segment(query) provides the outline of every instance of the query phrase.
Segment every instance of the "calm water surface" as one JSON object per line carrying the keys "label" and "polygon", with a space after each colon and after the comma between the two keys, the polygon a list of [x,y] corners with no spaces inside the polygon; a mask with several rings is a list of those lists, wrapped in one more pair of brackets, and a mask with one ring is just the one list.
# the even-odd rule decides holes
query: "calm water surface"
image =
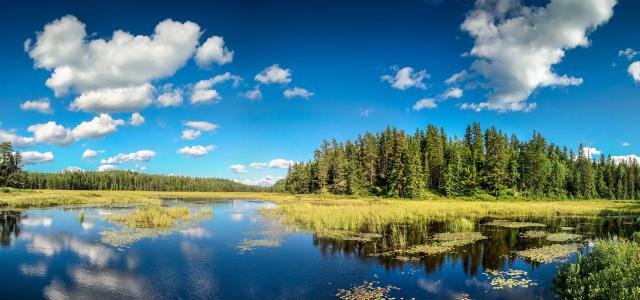
{"label": "calm water surface", "polygon": [[[537,264],[517,257],[512,252],[548,244],[542,239],[523,239],[517,235],[527,229],[498,228],[476,224],[476,229],[489,238],[445,255],[429,256],[419,262],[400,262],[371,255],[377,247],[375,243],[359,243],[317,238],[304,232],[282,234],[280,226],[259,216],[258,208],[273,206],[266,202],[243,200],[209,202],[185,202],[167,201],[167,205],[187,206],[194,210],[206,207],[212,208],[212,218],[191,222],[165,234],[139,240],[123,247],[118,247],[101,242],[100,231],[120,229],[119,225],[106,222],[104,216],[127,210],[114,208],[56,208],[18,212],[0,211],[1,240],[0,263],[0,299],[154,298],[277,299],[332,299],[339,289],[347,289],[366,281],[398,287],[390,294],[396,298],[437,299],[554,299],[550,283],[559,263]],[[559,232],[561,226],[577,227],[572,232],[583,234],[589,238],[626,236],[639,228],[632,217],[603,218],[592,220],[566,219],[534,220],[547,224],[546,231]],[[495,290],[489,284],[490,280],[485,273],[485,269],[496,270],[524,270],[535,285],[526,288],[518,287]],[[409,244],[421,243],[426,231],[432,232],[445,231],[439,224],[435,223],[420,230],[408,226],[405,236]],[[250,240],[270,240],[269,247],[251,247]],[[589,242],[582,251],[590,251]],[[567,260],[576,260],[575,254]]]}

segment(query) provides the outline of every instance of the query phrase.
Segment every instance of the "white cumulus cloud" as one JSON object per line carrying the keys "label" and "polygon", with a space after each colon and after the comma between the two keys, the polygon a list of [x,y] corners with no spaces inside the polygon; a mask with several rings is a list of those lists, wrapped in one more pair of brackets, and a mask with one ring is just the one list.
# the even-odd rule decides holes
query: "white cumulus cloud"
{"label": "white cumulus cloud", "polygon": [[149,150],[141,150],[127,154],[123,153],[120,153],[115,156],[104,159],[101,160],[101,164],[120,164],[128,162],[146,162],[152,159],[156,154],[156,152]]}
{"label": "white cumulus cloud", "polygon": [[83,153],[81,158],[84,159],[95,158],[100,153],[102,153],[105,152],[101,150],[99,151],[94,150],[90,149],[86,149]]}
{"label": "white cumulus cloud", "polygon": [[22,148],[26,148],[35,146],[36,142],[34,138],[32,137],[23,137],[16,134],[15,132],[11,131],[0,130],[0,142],[9,142],[11,143],[13,147]]}
{"label": "white cumulus cloud", "polygon": [[80,94],[71,105],[71,109],[95,112],[122,112],[139,110],[149,105],[153,89],[150,85],[151,81],[171,76],[179,69],[194,55],[201,34],[200,27],[192,22],[177,22],[169,19],[159,22],[151,35],[134,35],[122,30],[116,30],[110,35],[110,39],[100,38],[96,35],[87,35],[86,26],[74,16],[67,15],[46,25],[42,31],[37,33],[35,43],[25,42],[25,50],[33,60],[35,67],[45,69],[52,72],[45,84],[52,89],[57,97],[66,95],[71,92]]}
{"label": "white cumulus cloud", "polygon": [[234,165],[230,165],[230,167],[234,173],[247,173],[247,171],[244,165],[240,164],[232,164]]}
{"label": "white cumulus cloud", "polygon": [[257,179],[253,180],[249,179],[241,180],[234,180],[237,182],[242,183],[248,185],[265,186],[265,187],[274,185],[277,181],[282,179],[285,177],[281,176],[276,176],[269,174],[262,178]]}
{"label": "white cumulus cloud", "polygon": [[298,97],[303,98],[307,100],[315,94],[303,88],[297,87],[293,87],[295,88],[286,89],[284,92],[284,96],[289,99],[296,97]]}
{"label": "white cumulus cloud", "polygon": [[245,97],[250,100],[255,101],[253,100],[258,100],[262,98],[262,94],[260,89],[257,85],[253,90],[246,91],[243,95]]}
{"label": "white cumulus cloud", "polygon": [[285,69],[281,68],[278,64],[273,64],[262,71],[255,76],[254,79],[259,82],[265,84],[270,84],[274,83],[285,84],[292,82],[291,75],[291,69]]}
{"label": "white cumulus cloud", "polygon": [[632,77],[635,82],[640,82],[640,61],[636,61],[629,65],[628,69],[627,70],[628,72]]}
{"label": "white cumulus cloud", "polygon": [[216,130],[220,127],[219,125],[204,121],[188,121],[184,123],[184,124],[189,127],[203,131],[207,132]]}
{"label": "white cumulus cloud", "polygon": [[399,66],[392,66],[392,70],[396,72],[395,74],[386,74],[381,76],[381,80],[390,83],[392,87],[401,90],[405,90],[413,87],[421,89],[426,89],[426,86],[423,82],[423,80],[427,79],[431,76],[425,70],[421,70],[416,73],[412,67],[397,68]]}
{"label": "white cumulus cloud", "polygon": [[251,163],[250,166],[252,168],[260,170],[265,168],[268,167],[268,163],[262,162],[253,162],[255,163]]}
{"label": "white cumulus cloud", "polygon": [[583,147],[582,151],[582,155],[590,159],[592,159],[594,155],[598,156],[602,154],[601,151],[593,147]]}
{"label": "white cumulus cloud", "polygon": [[207,154],[211,151],[215,150],[215,146],[211,145],[207,146],[195,145],[197,146],[188,146],[181,148],[177,150],[177,153],[192,157],[196,157],[203,156]]}
{"label": "white cumulus cloud", "polygon": [[463,90],[457,87],[447,89],[443,94],[440,95],[440,99],[457,98],[455,99],[460,98],[462,97],[464,93]]}
{"label": "white cumulus cloud", "polygon": [[225,43],[223,38],[219,36],[213,36],[209,38],[197,49],[195,57],[197,65],[201,68],[208,68],[214,62],[219,65],[226,64],[232,62],[234,52],[229,50],[225,47]]}
{"label": "white cumulus cloud", "polygon": [[136,112],[137,113],[133,113],[130,118],[128,123],[133,126],[138,126],[144,123],[145,121],[144,117],[140,114]]}
{"label": "white cumulus cloud", "polygon": [[178,88],[174,89],[172,84],[165,84],[162,88],[162,92],[156,99],[156,107],[173,107],[182,105],[183,101],[183,93],[182,89]]}
{"label": "white cumulus cloud", "polygon": [[100,165],[97,169],[97,171],[102,172],[106,171],[110,171],[117,170],[117,167],[113,165],[109,164],[102,164],[104,165]]}
{"label": "white cumulus cloud", "polygon": [[86,121],[82,122],[71,131],[76,138],[97,139],[108,135],[113,133],[117,131],[117,126],[121,126],[125,124],[124,120],[118,119],[113,119],[110,115],[106,114],[101,114],[95,117],[90,121]]}
{"label": "white cumulus cloud", "polygon": [[94,112],[108,113],[117,112],[129,112],[143,109],[149,106],[153,101],[153,96],[155,89],[151,84],[147,83],[142,85],[117,88],[106,88],[93,90],[83,93],[75,99],[70,105],[70,109],[75,111]]}
{"label": "white cumulus cloud", "polygon": [[37,111],[44,114],[51,114],[53,113],[53,109],[51,108],[51,104],[49,99],[47,97],[35,100],[30,100],[26,101],[19,106],[23,110],[32,110]]}
{"label": "white cumulus cloud", "polygon": [[206,80],[202,80],[196,83],[192,90],[190,99],[192,104],[197,105],[201,104],[205,104],[218,103],[222,98],[217,90],[213,89],[213,86],[228,81],[232,81],[234,88],[238,86],[242,80],[241,76],[233,75],[227,71],[225,74],[217,75],[212,78]]}
{"label": "white cumulus cloud", "polygon": [[413,106],[413,110],[418,111],[422,110],[423,109],[432,109],[437,107],[437,104],[435,99],[429,98],[423,98],[415,103]]}
{"label": "white cumulus cloud", "polygon": [[181,139],[186,140],[193,140],[201,136],[201,131],[192,129],[187,129],[182,131]]}
{"label": "white cumulus cloud", "polygon": [[520,1],[512,0],[494,1],[478,0],[474,9],[468,13],[461,27],[474,38],[475,43],[468,55],[477,58],[471,65],[472,70],[486,79],[485,86],[491,91],[486,102],[475,105],[475,110],[488,109],[503,111],[520,111],[533,109],[532,105],[525,103],[533,91],[541,87],[580,85],[583,79],[554,73],[552,67],[562,61],[566,51],[578,47],[587,47],[589,43],[588,34],[607,21],[612,17],[616,0],[553,0],[544,7],[524,6]]}
{"label": "white cumulus cloud", "polygon": [[621,50],[618,52],[618,56],[622,56],[626,57],[629,61],[632,60],[635,56],[639,54],[638,52],[633,49],[629,48],[625,48],[627,49]]}
{"label": "white cumulus cloud", "polygon": [[54,156],[52,152],[46,152],[42,153],[37,151],[24,151],[26,152],[21,152],[22,160],[25,164],[29,165],[30,164],[37,164],[49,162],[54,160]]}
{"label": "white cumulus cloud", "polygon": [[48,144],[61,145],[68,145],[76,141],[76,139],[72,131],[52,121],[46,123],[31,125],[26,129],[33,134],[35,141]]}

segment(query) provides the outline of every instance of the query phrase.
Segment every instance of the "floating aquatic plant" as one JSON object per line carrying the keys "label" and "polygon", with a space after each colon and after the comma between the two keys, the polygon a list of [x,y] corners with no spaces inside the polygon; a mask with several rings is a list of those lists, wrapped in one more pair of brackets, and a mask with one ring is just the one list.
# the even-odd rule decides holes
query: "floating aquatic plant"
{"label": "floating aquatic plant", "polygon": [[374,239],[382,238],[382,234],[372,233],[365,233],[355,232],[340,230],[323,230],[316,233],[316,236],[320,238],[338,239],[340,240],[351,241],[368,242]]}
{"label": "floating aquatic plant", "polygon": [[510,269],[505,271],[491,270],[487,270],[483,273],[490,279],[490,286],[494,289],[501,289],[518,287],[523,288],[527,288],[537,284],[532,280],[527,277],[528,273],[523,270],[518,270]]}
{"label": "floating aquatic plant", "polygon": [[494,226],[510,228],[517,228],[536,227],[546,227],[546,225],[545,224],[530,222],[523,222],[504,220],[492,220],[492,221],[485,224],[486,225],[490,226]]}
{"label": "floating aquatic plant", "polygon": [[279,247],[282,243],[282,239],[271,239],[268,238],[264,239],[244,239],[236,248],[239,253],[243,253],[252,251],[258,248],[270,248]]}
{"label": "floating aquatic plant", "polygon": [[554,244],[537,248],[533,248],[521,251],[515,252],[520,256],[541,263],[547,263],[555,261],[566,257],[577,251],[577,244]]}
{"label": "floating aquatic plant", "polygon": [[434,235],[431,240],[431,243],[413,246],[408,248],[388,251],[380,254],[382,256],[398,256],[402,257],[406,255],[416,255],[420,254],[427,255],[431,255],[440,254],[452,251],[457,247],[468,245],[487,238],[479,232],[450,232],[448,233],[439,233]]}
{"label": "floating aquatic plant", "polygon": [[376,281],[369,282],[365,280],[361,285],[354,286],[349,289],[340,289],[335,296],[341,299],[346,300],[378,299],[395,299],[390,296],[391,290],[400,290],[396,287],[391,285],[384,286],[380,286],[380,282]]}

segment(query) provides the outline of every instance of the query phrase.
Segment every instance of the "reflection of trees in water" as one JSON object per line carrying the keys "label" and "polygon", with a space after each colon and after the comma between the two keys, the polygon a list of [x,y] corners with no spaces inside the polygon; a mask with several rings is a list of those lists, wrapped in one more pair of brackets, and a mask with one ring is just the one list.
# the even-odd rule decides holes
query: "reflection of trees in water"
{"label": "reflection of trees in water", "polygon": [[[444,263],[460,264],[465,274],[475,277],[483,269],[500,269],[507,265],[512,265],[517,259],[513,252],[553,244],[543,238],[523,238],[518,235],[532,228],[509,228],[481,225],[485,221],[481,220],[475,229],[490,238],[470,245],[457,248],[454,252],[438,255],[430,255],[421,257],[420,263],[428,274],[443,269]],[[313,237],[313,245],[319,248],[321,255],[336,255],[340,254],[357,256],[366,259],[374,258],[388,270],[403,269],[407,264],[414,265],[416,263],[402,261],[389,257],[379,257],[375,254],[394,249],[429,243],[428,237],[440,232],[446,232],[448,227],[446,222],[433,222],[429,224],[421,224],[417,226],[407,225],[387,225],[382,238],[369,242],[348,241],[337,239]],[[517,220],[520,221],[537,222],[549,225],[543,229],[549,232],[562,232],[561,226],[575,227],[574,233],[582,234],[586,238],[607,238],[611,236],[628,237],[634,232],[640,230],[640,226],[635,217],[579,218],[556,218]],[[536,269],[541,264],[534,262],[526,262]]]}
{"label": "reflection of trees in water", "polygon": [[20,233],[20,225],[21,213],[13,211],[0,211],[0,230],[1,228],[0,244],[3,246],[9,246],[14,238],[18,237]]}

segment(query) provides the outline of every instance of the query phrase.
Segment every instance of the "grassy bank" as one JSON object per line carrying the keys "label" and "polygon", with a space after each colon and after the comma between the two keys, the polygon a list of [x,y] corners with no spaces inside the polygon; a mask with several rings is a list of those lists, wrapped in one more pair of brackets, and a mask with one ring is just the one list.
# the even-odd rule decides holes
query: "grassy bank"
{"label": "grassy bank", "polygon": [[304,229],[316,231],[323,230],[340,230],[380,232],[385,225],[395,223],[414,224],[431,220],[467,219],[472,220],[485,217],[510,219],[519,218],[565,216],[585,216],[635,214],[640,213],[640,202],[632,201],[590,200],[572,200],[482,201],[435,198],[424,200],[410,200],[379,198],[361,198],[326,195],[295,195],[272,193],[185,192],[109,191],[12,190],[0,193],[0,205],[11,208],[44,207],[62,205],[114,205],[159,204],[162,198],[207,199],[258,199],[271,201],[279,205],[267,213],[282,219],[287,224],[296,225]]}
{"label": "grassy bank", "polygon": [[294,200],[287,199],[276,201],[279,205],[268,213],[275,215],[288,224],[296,225],[304,229],[313,231],[332,230],[341,230],[371,232],[384,232],[384,227],[390,224],[425,224],[430,221],[447,221],[453,224],[483,218],[519,219],[538,218],[548,218],[557,216],[574,217],[584,217],[610,215],[640,214],[640,202],[628,201],[594,200],[570,200],[554,201],[546,200],[514,201],[499,201],[495,202],[449,199],[436,199],[425,201],[390,199],[342,199],[334,197],[320,198],[314,198],[310,196],[304,196]]}

